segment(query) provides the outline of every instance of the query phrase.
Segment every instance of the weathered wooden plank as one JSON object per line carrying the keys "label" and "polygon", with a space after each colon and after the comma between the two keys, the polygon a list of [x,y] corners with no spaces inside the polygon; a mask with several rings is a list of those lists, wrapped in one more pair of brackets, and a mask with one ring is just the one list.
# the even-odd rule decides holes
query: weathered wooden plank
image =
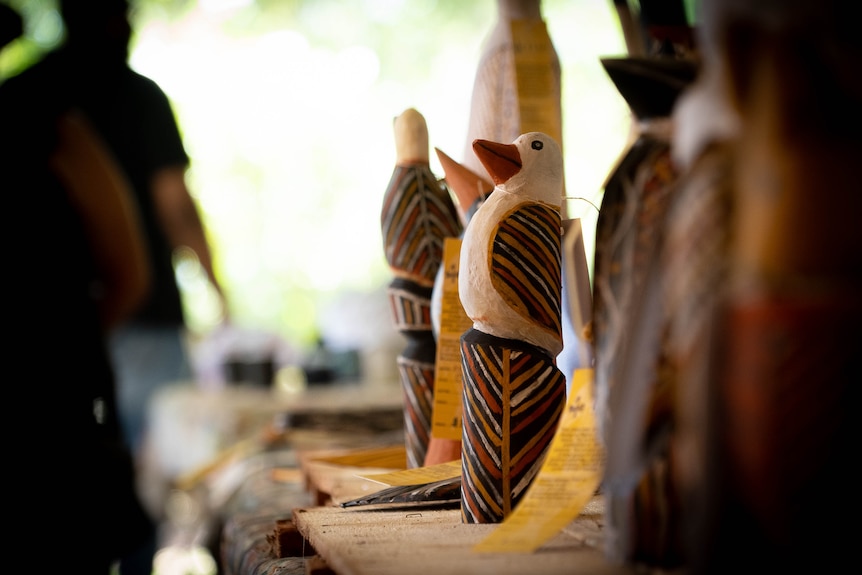
{"label": "weathered wooden plank", "polygon": [[339,575],[400,575],[405,574],[462,575],[466,573],[503,575],[528,573],[535,575],[567,573],[573,575],[628,575],[635,572],[628,568],[611,564],[605,559],[602,549],[602,521],[603,507],[598,500],[553,539],[534,553],[474,553],[472,547],[499,526],[494,524],[463,524],[459,509],[435,510],[413,508],[356,510],[330,506],[294,509],[293,516],[298,530],[325,560],[328,566]]}

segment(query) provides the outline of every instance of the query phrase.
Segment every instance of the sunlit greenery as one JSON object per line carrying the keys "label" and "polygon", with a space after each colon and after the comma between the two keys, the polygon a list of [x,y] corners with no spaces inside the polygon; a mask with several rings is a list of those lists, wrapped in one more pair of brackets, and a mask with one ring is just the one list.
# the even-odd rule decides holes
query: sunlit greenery
{"label": "sunlit greenery", "polygon": [[[496,19],[496,0],[144,0],[136,3],[132,66],[160,83],[172,100],[193,162],[189,181],[203,213],[235,324],[275,332],[300,345],[309,344],[321,329],[323,310],[344,293],[381,293],[391,278],[383,256],[379,218],[382,197],[395,162],[392,117],[413,106],[427,118],[431,144],[458,160],[464,149],[472,83],[481,44]],[[625,49],[611,0],[545,0],[541,8],[563,67],[564,142],[568,195],[587,199],[568,201],[568,215],[582,218],[590,260],[595,220],[603,181],[623,147],[629,130],[629,111],[600,66],[599,56],[621,55]],[[0,62],[0,77],[8,75],[61,39],[62,29],[50,0],[5,0],[20,9],[27,19],[26,39],[11,46]],[[177,260],[194,329],[205,333],[219,318],[193,261]],[[443,175],[433,153],[432,170]]]}

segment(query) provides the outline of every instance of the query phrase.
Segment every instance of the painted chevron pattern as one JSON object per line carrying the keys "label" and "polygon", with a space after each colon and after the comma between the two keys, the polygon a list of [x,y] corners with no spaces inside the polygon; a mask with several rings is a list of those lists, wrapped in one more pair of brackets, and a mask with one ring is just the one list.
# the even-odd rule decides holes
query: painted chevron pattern
{"label": "painted chevron pattern", "polygon": [[526,204],[518,207],[500,220],[491,251],[491,272],[493,285],[503,298],[507,300],[511,308],[532,321],[538,327],[561,337],[561,218],[559,210],[540,204]]}
{"label": "painted chevron pattern", "polygon": [[381,225],[386,259],[395,276],[389,287],[389,298],[393,324],[408,340],[405,350],[397,359],[404,400],[405,440],[408,468],[423,466],[431,435],[436,345],[432,332],[431,297],[437,272],[442,262],[445,237],[458,237],[462,230],[462,224],[448,187],[434,176],[426,162],[404,162],[395,167],[385,194],[381,214]]}
{"label": "painted chevron pattern", "polygon": [[430,305],[432,288],[420,286],[408,280],[397,278],[390,283],[388,290],[392,318],[395,326],[408,340],[407,347],[397,356],[397,363],[404,401],[405,443],[407,454],[407,463],[410,468],[422,467],[431,437],[436,344],[432,331]]}
{"label": "painted chevron pattern", "polygon": [[433,388],[435,372],[435,364],[414,359],[402,354],[397,358],[397,362],[402,388],[404,402],[405,444],[408,468],[417,468],[423,465],[430,440],[432,423],[433,395]]}
{"label": "painted chevron pattern", "polygon": [[397,165],[391,177],[384,199],[381,215],[381,223],[386,260],[393,270],[422,285],[432,286],[438,269],[442,261],[444,238],[458,236],[462,230],[462,225],[446,184],[437,180],[425,163]]}
{"label": "painted chevron pattern", "polygon": [[423,330],[432,330],[431,311],[431,289],[418,286],[410,282],[395,280],[389,285],[388,294],[393,325],[398,331]]}
{"label": "painted chevron pattern", "polygon": [[510,514],[538,472],[557,427],[566,399],[565,377],[550,357],[538,348],[520,341],[498,338],[471,328],[461,337],[463,380],[462,521],[466,523],[500,523]]}

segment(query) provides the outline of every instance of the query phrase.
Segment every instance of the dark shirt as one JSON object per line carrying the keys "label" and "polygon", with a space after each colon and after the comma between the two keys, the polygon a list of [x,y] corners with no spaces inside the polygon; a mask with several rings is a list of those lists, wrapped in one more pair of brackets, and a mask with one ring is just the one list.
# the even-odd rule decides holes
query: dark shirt
{"label": "dark shirt", "polygon": [[152,80],[135,72],[126,65],[94,66],[62,48],[7,82],[17,84],[35,98],[53,100],[76,107],[84,112],[112,150],[129,179],[138,202],[153,272],[153,283],[150,296],[133,319],[140,324],[181,326],[184,319],[180,292],[175,277],[172,248],[160,225],[150,188],[151,178],[158,169],[173,166],[186,166],[189,162],[169,100],[161,88]]}
{"label": "dark shirt", "polygon": [[13,425],[8,458],[16,470],[9,487],[19,505],[11,524],[23,533],[38,533],[57,518],[73,520],[51,543],[50,555],[63,562],[74,556],[76,565],[88,573],[108,572],[107,565],[151,536],[154,526],[136,497],[132,457],[122,442],[115,399],[115,381],[98,312],[96,270],[84,223],[49,163],[57,144],[57,119],[71,108],[57,93],[31,93],[23,83],[8,81],[0,86],[0,188],[7,203],[7,227],[16,231],[6,245],[5,325],[12,340],[6,356],[14,364],[15,382],[4,387]]}
{"label": "dark shirt", "polygon": [[33,337],[19,339],[26,354],[41,349],[45,354],[43,367],[66,366],[78,381],[73,386],[49,377],[43,381],[45,396],[35,395],[36,399],[56,398],[42,405],[56,424],[76,429],[87,429],[95,423],[92,416],[93,402],[112,393],[114,382],[103,339],[95,296],[97,288],[94,263],[82,222],[63,187],[50,168],[49,159],[57,144],[57,118],[68,109],[55,100],[32,98],[9,83],[0,86],[0,118],[3,128],[0,134],[4,150],[0,180],[5,196],[11,200],[21,232],[12,250],[14,265],[10,266],[19,280],[10,283],[15,297],[10,298],[23,332]]}

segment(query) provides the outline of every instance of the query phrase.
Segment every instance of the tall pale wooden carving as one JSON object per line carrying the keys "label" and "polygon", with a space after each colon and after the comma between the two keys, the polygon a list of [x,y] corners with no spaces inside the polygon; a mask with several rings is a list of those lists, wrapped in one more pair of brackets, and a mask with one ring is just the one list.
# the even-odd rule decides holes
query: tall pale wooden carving
{"label": "tall pale wooden carving", "polygon": [[485,40],[475,74],[466,142],[462,163],[475,173],[485,174],[485,167],[474,153],[472,144],[475,139],[485,139],[497,142],[512,142],[521,134],[538,130],[549,135],[562,145],[561,72],[559,57],[549,38],[541,12],[541,0],[497,0],[497,19]]}
{"label": "tall pale wooden carving", "polygon": [[[496,19],[483,44],[475,75],[463,162],[464,166],[477,173],[484,174],[486,169],[473,151],[472,144],[475,139],[484,139],[497,142],[512,142],[521,134],[537,131],[549,134],[564,149],[562,106],[562,72],[559,58],[543,18],[541,0],[496,0]],[[566,369],[564,375],[570,379],[572,367],[582,365],[581,357],[584,350],[579,337],[570,327],[571,323],[568,306],[564,306],[564,335],[565,345],[558,360]],[[568,219],[567,201],[561,204],[561,215],[564,220]],[[574,265],[564,257],[563,262],[564,271]],[[567,284],[570,274],[563,273],[563,283]],[[565,196],[565,177],[563,187]]]}

